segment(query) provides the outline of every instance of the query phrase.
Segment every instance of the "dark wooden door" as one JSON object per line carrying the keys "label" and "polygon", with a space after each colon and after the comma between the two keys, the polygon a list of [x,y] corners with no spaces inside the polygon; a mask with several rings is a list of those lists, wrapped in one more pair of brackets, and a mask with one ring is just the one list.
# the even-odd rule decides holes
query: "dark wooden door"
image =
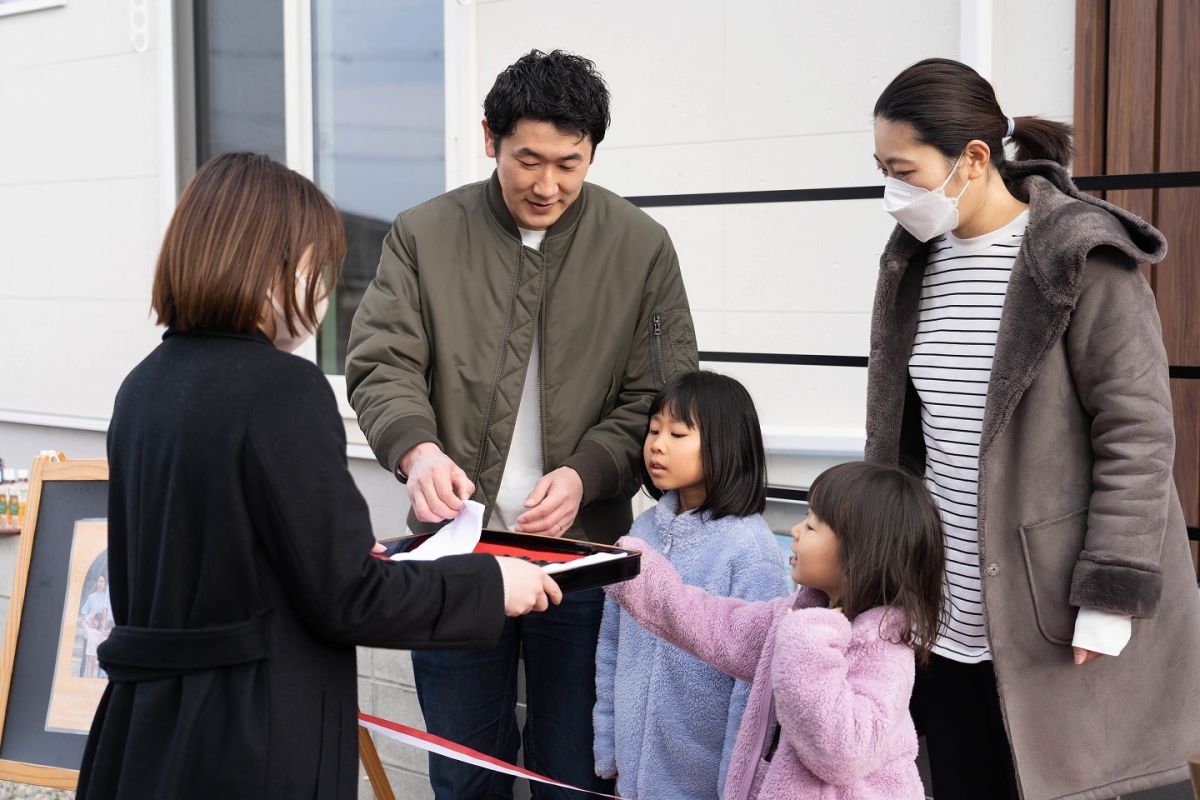
{"label": "dark wooden door", "polygon": [[[1200,171],[1200,23],[1200,4],[1194,0],[1077,0],[1075,115],[1077,154],[1073,172],[1078,175]],[[1108,192],[1106,199],[1131,210],[1155,224],[1168,238],[1169,252],[1163,263],[1145,269],[1156,295],[1170,364],[1200,367],[1200,187]],[[1189,527],[1200,528],[1200,380],[1174,379],[1172,385],[1177,441],[1175,476]]]}

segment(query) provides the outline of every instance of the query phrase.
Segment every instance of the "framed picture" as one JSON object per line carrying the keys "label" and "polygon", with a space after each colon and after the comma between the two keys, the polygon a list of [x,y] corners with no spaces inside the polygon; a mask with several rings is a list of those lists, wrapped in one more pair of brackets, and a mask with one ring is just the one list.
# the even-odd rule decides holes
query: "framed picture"
{"label": "framed picture", "polygon": [[96,648],[113,628],[112,611],[108,593],[107,520],[108,467],[105,460],[79,460],[54,463],[39,460],[32,469],[25,526],[22,532],[13,586],[13,593],[0,661],[0,779],[74,790],[90,723],[107,682],[96,661]]}

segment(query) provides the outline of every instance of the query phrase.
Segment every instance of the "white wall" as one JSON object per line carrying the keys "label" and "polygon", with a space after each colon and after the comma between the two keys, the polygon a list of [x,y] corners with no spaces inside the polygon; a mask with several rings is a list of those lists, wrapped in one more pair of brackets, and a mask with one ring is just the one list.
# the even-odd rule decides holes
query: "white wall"
{"label": "white wall", "polygon": [[173,168],[162,170],[160,140],[162,37],[155,34],[159,5],[150,8],[148,50],[135,53],[129,0],[70,0],[65,7],[0,18],[0,231],[0,337],[10,368],[0,382],[0,422],[17,412],[106,419],[110,413],[114,393],[125,373],[152,347],[159,335],[148,319],[151,275],[165,217],[161,200],[163,186],[172,182]]}
{"label": "white wall", "polygon": [[[0,17],[0,258],[0,349],[8,366],[0,380],[0,454],[10,467],[28,467],[39,450],[54,447],[74,457],[104,456],[104,431],[118,384],[128,370],[152,348],[159,335],[148,319],[150,279],[165,216],[164,198],[174,193],[173,166],[163,170],[161,61],[168,55],[161,36],[148,35],[144,52],[134,51],[135,27],[128,0],[72,0],[64,7]],[[0,612],[7,613],[18,537],[0,537]],[[164,22],[156,6],[143,21],[149,33]]]}

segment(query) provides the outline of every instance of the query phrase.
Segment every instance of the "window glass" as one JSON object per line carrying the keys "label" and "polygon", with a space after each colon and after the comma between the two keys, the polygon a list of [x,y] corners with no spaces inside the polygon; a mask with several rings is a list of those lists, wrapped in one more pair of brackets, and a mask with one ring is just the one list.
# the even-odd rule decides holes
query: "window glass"
{"label": "window glass", "polygon": [[231,151],[263,152],[281,163],[286,163],[286,149],[282,4],[239,0],[193,0],[196,61],[195,78],[197,137],[197,163],[201,164],[216,155]]}
{"label": "window glass", "polygon": [[314,145],[316,181],[333,199],[343,214],[348,238],[348,255],[318,341],[319,363],[327,373],[343,374],[350,322],[364,292],[376,272],[382,241],[396,214],[445,190],[443,7],[441,0],[313,0]]}

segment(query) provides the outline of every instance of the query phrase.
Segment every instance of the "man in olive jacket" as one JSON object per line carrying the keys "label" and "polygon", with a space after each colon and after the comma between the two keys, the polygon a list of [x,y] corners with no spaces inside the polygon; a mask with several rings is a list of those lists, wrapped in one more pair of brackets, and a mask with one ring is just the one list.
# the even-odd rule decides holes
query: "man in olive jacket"
{"label": "man in olive jacket", "polygon": [[[485,100],[485,151],[498,165],[489,181],[464,186],[400,214],[384,242],[380,267],[353,320],[346,373],[350,402],[379,461],[409,487],[411,528],[428,531],[455,516],[469,497],[487,505],[488,526],[609,543],[627,532],[632,520],[630,500],[641,479],[641,449],[649,403],[668,378],[697,366],[695,335],[676,255],[668,233],[641,210],[584,178],[609,122],[607,88],[590,61],[568,53],[532,51],[502,72]],[[591,773],[595,649],[604,596],[595,590],[570,595],[554,610],[508,626],[497,650],[481,653],[423,652],[412,657],[419,697],[429,730],[508,761],[515,759],[521,739],[515,716],[517,658],[523,653],[527,678],[526,765],[554,779],[603,790],[607,785]],[[431,755],[430,779],[438,799],[511,797],[513,779]],[[538,785],[534,797],[568,797],[562,790]]]}

